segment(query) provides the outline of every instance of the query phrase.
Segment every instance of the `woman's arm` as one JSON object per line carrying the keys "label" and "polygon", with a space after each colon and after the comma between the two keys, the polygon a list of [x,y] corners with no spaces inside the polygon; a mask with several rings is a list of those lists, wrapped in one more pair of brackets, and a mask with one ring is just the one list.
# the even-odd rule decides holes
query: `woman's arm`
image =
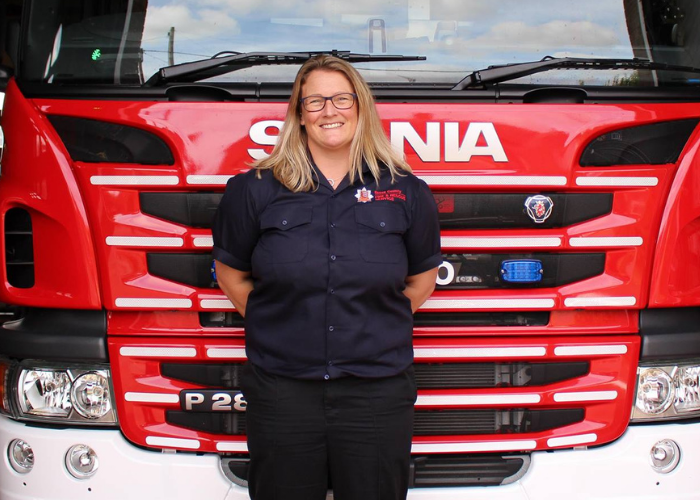
{"label": "woman's arm", "polygon": [[409,276],[406,279],[406,287],[403,292],[411,301],[412,312],[415,312],[425,302],[435,289],[438,271],[437,267],[415,275]]}
{"label": "woman's arm", "polygon": [[222,290],[233,304],[238,312],[244,317],[249,294],[253,289],[253,283],[250,272],[240,271],[224,264],[219,261],[215,261],[217,282]]}

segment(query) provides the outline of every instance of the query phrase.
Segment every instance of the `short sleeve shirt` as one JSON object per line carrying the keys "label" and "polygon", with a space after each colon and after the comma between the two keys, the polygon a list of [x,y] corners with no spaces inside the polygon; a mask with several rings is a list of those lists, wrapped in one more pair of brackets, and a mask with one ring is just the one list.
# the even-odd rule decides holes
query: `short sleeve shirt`
{"label": "short sleeve shirt", "polygon": [[438,267],[442,261],[437,206],[426,183],[411,174],[397,177],[393,184],[388,170],[384,169],[378,185],[365,167],[364,182],[356,180],[352,185],[346,176],[335,191],[320,174],[316,190],[294,193],[286,188],[266,169],[258,179],[254,170],[229,180],[213,225],[213,258],[235,269],[251,272],[254,288],[248,299],[245,320],[247,356],[252,363],[274,374],[303,379],[328,379],[346,376],[373,377],[392,376],[406,369],[413,361],[412,335],[413,323],[410,301],[403,293],[406,277]]}

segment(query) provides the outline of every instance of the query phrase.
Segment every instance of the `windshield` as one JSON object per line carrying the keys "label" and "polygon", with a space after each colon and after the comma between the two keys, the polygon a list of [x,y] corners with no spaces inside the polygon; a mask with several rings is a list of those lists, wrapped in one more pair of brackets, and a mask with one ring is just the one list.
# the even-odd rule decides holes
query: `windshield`
{"label": "windshield", "polygon": [[[489,66],[539,60],[545,57],[642,58],[675,65],[700,66],[700,38],[694,26],[700,26],[700,1],[686,0],[489,0],[224,0],[33,0],[25,42],[20,77],[25,80],[52,83],[91,83],[140,85],[162,67],[198,60],[225,53],[341,50],[374,55],[389,54],[426,56],[425,61],[359,63],[355,65],[370,82],[414,84],[457,83],[469,73]],[[547,83],[585,85],[698,85],[698,74],[657,72],[651,77],[638,70],[551,70],[514,81],[518,83]],[[208,82],[291,82],[299,65],[258,65],[210,78]]]}

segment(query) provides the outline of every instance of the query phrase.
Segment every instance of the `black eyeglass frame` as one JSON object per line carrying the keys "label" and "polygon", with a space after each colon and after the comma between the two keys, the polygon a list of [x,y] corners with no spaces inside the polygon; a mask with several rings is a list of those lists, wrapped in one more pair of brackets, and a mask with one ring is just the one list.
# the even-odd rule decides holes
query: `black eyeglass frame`
{"label": "black eyeglass frame", "polygon": [[[300,101],[303,108],[308,112],[318,112],[323,110],[326,106],[327,101],[331,101],[331,102],[336,109],[342,110],[351,109],[355,104],[357,100],[357,94],[348,92],[341,92],[331,96],[313,95],[301,98]],[[352,96],[352,102],[350,106],[346,107],[340,107],[332,100],[339,96],[345,96],[347,95]],[[324,99],[323,106],[316,110],[309,110],[306,104],[306,100],[311,99],[311,98]]]}

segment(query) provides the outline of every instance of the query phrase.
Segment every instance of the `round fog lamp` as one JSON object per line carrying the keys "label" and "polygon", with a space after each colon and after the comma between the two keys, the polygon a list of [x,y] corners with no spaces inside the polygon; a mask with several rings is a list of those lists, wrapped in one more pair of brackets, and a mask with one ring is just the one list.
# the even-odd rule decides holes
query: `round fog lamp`
{"label": "round fog lamp", "polygon": [[636,404],[637,408],[647,414],[660,414],[667,410],[673,402],[673,382],[671,376],[665,371],[659,368],[644,368],[639,375],[638,390]]}
{"label": "round fog lamp", "polygon": [[82,416],[89,419],[97,419],[106,415],[111,409],[109,384],[107,378],[97,372],[89,372],[83,374],[74,380],[71,392],[71,397],[74,409]]}
{"label": "round fog lamp", "polygon": [[77,479],[86,479],[94,475],[97,471],[99,464],[97,455],[88,445],[78,444],[70,448],[67,453],[65,459],[66,468],[71,475]]}
{"label": "round fog lamp", "polygon": [[680,460],[680,447],[672,440],[663,440],[658,442],[651,448],[650,457],[652,468],[659,473],[668,473],[674,470],[677,466]]}
{"label": "round fog lamp", "polygon": [[30,445],[26,442],[19,439],[15,439],[10,444],[8,448],[8,457],[11,467],[17,472],[21,474],[25,474],[30,472],[34,465],[34,453]]}

